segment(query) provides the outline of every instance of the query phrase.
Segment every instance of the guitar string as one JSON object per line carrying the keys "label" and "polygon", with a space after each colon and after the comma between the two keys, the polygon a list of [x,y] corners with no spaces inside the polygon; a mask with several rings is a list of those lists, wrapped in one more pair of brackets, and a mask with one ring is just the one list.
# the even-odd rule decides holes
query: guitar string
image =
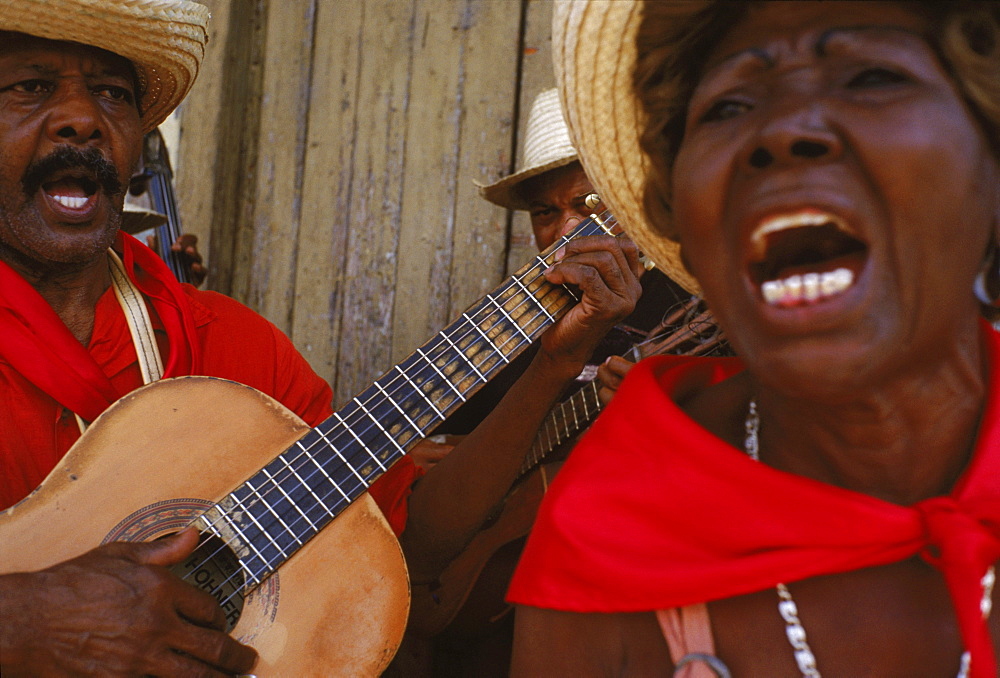
{"label": "guitar string", "polygon": [[[672,342],[668,345],[661,346],[659,352],[675,349],[687,341],[696,341],[695,346],[686,350],[681,354],[694,355],[703,353],[707,350],[712,350],[720,343],[717,329],[714,324],[706,321],[704,312],[692,318],[692,314],[698,310],[689,302],[682,302],[679,306],[690,308],[692,312],[684,314],[657,335],[644,341],[640,345],[661,341],[666,337],[680,335],[680,339]],[[592,418],[585,403],[583,406],[585,419],[584,426]],[[601,410],[595,394],[594,401],[594,416]],[[573,420],[577,418],[577,413],[574,409]],[[273,560],[264,564],[269,568]],[[227,602],[234,596],[230,595],[224,602]],[[535,457],[535,464],[542,457]],[[702,328],[708,328],[711,332],[705,332]],[[579,423],[574,431],[580,428]],[[241,592],[237,591],[232,595],[236,595]],[[569,415],[564,415],[567,420]]]}
{"label": "guitar string", "polygon": [[[317,447],[327,448],[327,445],[322,445],[318,439],[315,444],[311,444],[307,447],[300,445],[299,446],[302,450],[298,456],[287,461],[286,466],[288,472],[284,474],[284,478],[279,479],[275,481],[277,489],[280,489],[281,482],[288,479],[293,475],[297,475],[295,467],[295,462],[307,455]],[[355,438],[357,442],[361,442],[361,450],[356,450],[349,460],[342,455],[340,455],[342,460],[350,466],[357,467],[356,459],[359,455],[364,460],[366,454],[378,463],[376,458],[363,442],[357,437],[356,432],[351,425],[351,422],[342,420],[342,423],[350,430],[351,436]],[[504,317],[510,320],[521,320],[524,313],[516,318],[511,318],[511,313],[516,310],[525,303],[534,300],[537,304],[539,299],[529,296],[512,309],[509,311],[504,311],[502,306],[497,305],[497,311],[489,311],[486,321],[488,321],[491,316],[496,316],[502,321]],[[296,517],[291,521],[291,525],[286,526],[284,522],[281,521],[281,517],[275,513],[272,507],[268,507],[275,514],[273,518],[274,519],[266,520],[268,526],[258,525],[261,531],[266,536],[270,537],[271,535],[267,528],[273,527],[276,522],[282,522],[282,526],[289,527],[295,526],[303,520],[305,520],[310,523],[303,513],[302,517]],[[373,425],[368,427],[365,431],[362,431],[362,435],[371,431],[375,428],[378,427],[382,428],[384,433],[384,427],[381,427],[381,422],[371,422],[371,416],[365,409],[365,414],[357,413],[355,424],[360,420],[366,423],[373,423]],[[332,482],[337,489],[326,494],[323,499],[326,499],[332,496],[336,496],[337,493],[344,494],[346,499],[346,494],[344,491],[343,480],[341,480],[341,485],[339,485],[335,482]],[[353,485],[349,490],[352,494],[356,491],[363,486],[365,490],[371,484],[363,480],[359,477],[359,483]],[[509,284],[495,296],[501,297],[503,292],[511,290],[516,285],[523,289],[523,285],[519,285],[516,281],[514,284]],[[530,322],[533,322],[538,319],[547,314],[547,310],[541,307],[541,313],[536,313]],[[526,279],[528,275],[537,271],[537,265],[533,263],[527,272],[522,277]],[[273,564],[274,560],[278,559],[283,553],[276,555],[274,559],[265,562],[265,566],[269,568]],[[327,442],[330,447],[337,448],[336,442],[341,442],[338,440],[330,441],[328,436],[324,436],[327,437]],[[306,480],[310,479],[317,473],[321,472],[321,470],[317,470],[307,475]],[[286,533],[288,533],[298,542],[295,532],[294,534],[290,529],[286,529]],[[336,431],[335,438],[343,438],[343,431]],[[467,359],[467,357],[459,351],[457,353],[462,356],[460,359],[458,355],[456,355],[455,361],[459,360],[463,358]],[[537,275],[528,282],[529,285],[543,276]],[[328,514],[332,513],[320,499],[320,503],[327,512]],[[539,257],[539,263],[547,268],[548,264]],[[392,385],[396,380],[395,374],[392,380],[386,385]],[[396,416],[397,420],[400,416],[405,417],[405,413],[400,412]],[[308,491],[308,483],[301,483]],[[518,339],[518,345],[525,343],[523,340]],[[251,573],[254,578],[258,578],[258,573]],[[476,324],[481,325],[483,321],[477,319]],[[440,348],[444,342],[438,342],[437,348]],[[379,440],[382,444],[385,448],[386,441],[382,440]],[[465,336],[473,335],[473,331],[469,331]],[[279,551],[284,551],[277,545],[274,547]],[[257,503],[258,498],[254,497],[253,505]],[[308,463],[312,460],[308,457],[304,463]],[[509,343],[509,338],[504,340],[504,344]],[[564,242],[560,243],[560,246],[569,240],[564,238]],[[301,470],[305,465],[300,465],[298,470]],[[492,356],[487,356],[486,360],[492,359]],[[425,410],[422,414],[427,414],[429,410]],[[263,499],[265,495],[257,495],[262,499]],[[435,352],[429,349],[429,352],[433,354]],[[350,474],[346,479],[351,480]],[[501,323],[496,323],[493,327],[495,327]],[[484,309],[488,309],[488,306],[484,306]],[[228,583],[228,580],[221,585]],[[369,405],[371,401],[371,398],[369,398]],[[234,572],[235,576],[239,572]],[[527,326],[531,324],[529,323],[524,325]],[[512,336],[517,337],[516,333]],[[363,404],[360,403],[363,410]],[[294,502],[289,501],[292,505]],[[453,344],[451,348],[455,348]],[[479,365],[483,365],[482,361]],[[348,438],[348,442],[350,442],[350,438]],[[419,428],[417,433],[420,433]],[[466,391],[467,394],[470,391]],[[420,417],[418,414],[418,420]],[[268,490],[269,493],[272,490]],[[557,248],[553,248],[553,250]],[[321,433],[322,429],[320,429]]]}
{"label": "guitar string", "polygon": [[[696,330],[695,329],[693,333],[689,331],[694,329],[690,327],[691,323],[686,320],[682,320],[682,323],[677,323],[680,325],[687,325],[689,326],[687,334],[692,335],[701,333]],[[311,527],[315,528],[303,513],[302,518],[295,518],[292,522],[293,526],[294,525],[304,519],[311,524]],[[370,456],[371,452],[367,450],[362,450],[357,453],[353,456],[357,456],[359,453],[363,459],[365,451],[367,451]],[[275,515],[275,520],[270,521],[269,525],[273,525],[275,521],[281,522],[280,516]],[[274,560],[272,560],[265,562],[265,565],[268,569],[273,564]],[[290,472],[285,476],[287,477],[294,474],[297,475],[294,468],[291,468]],[[326,511],[330,513],[329,509],[325,505],[321,500],[321,504]],[[266,529],[260,530],[267,536],[271,536]],[[665,332],[653,339],[659,339],[660,336],[665,336],[663,335],[668,334],[671,332]],[[308,448],[303,448],[303,453],[307,450],[311,450],[315,446],[311,446]],[[334,492],[330,492],[325,496],[328,497],[336,494]],[[308,490],[308,484],[303,482],[303,486]],[[280,551],[282,550],[279,546],[275,545],[275,548]],[[231,596],[223,602],[228,602],[228,601],[233,596]],[[676,331],[676,326],[674,326],[671,331]],[[341,493],[343,494],[342,488],[338,488]],[[296,539],[295,534],[292,534],[293,539]],[[358,486],[355,486],[352,491],[356,490]],[[401,415],[406,416],[401,411]],[[674,342],[675,345],[679,342]],[[574,418],[576,416],[574,411]],[[227,580],[223,585],[229,581]],[[253,575],[257,578],[256,574]],[[294,513],[290,514],[294,516]],[[283,521],[282,523],[283,527],[284,525]],[[597,409],[599,412],[599,407]],[[350,477],[348,475],[348,480]],[[700,317],[697,319],[700,320]],[[303,455],[299,455],[300,457]],[[314,497],[316,496],[314,493]],[[298,512],[302,513],[301,511]],[[239,593],[239,591],[236,592]],[[647,342],[642,342],[645,343]],[[301,476],[300,479],[301,481]],[[238,573],[233,573],[236,574]]]}
{"label": "guitar string", "polygon": [[[648,341],[658,340],[662,337],[672,333],[676,333],[677,329],[677,326],[687,326],[687,330],[685,330],[685,334],[688,335],[687,338],[692,339],[696,336],[700,335],[702,333],[698,330],[696,330],[690,325],[694,324],[690,321],[689,322],[690,315],[688,315],[687,318],[682,318],[680,322],[672,325],[670,330],[666,332],[666,330],[656,337],[653,338],[642,343],[648,343]],[[266,562],[265,565],[268,569],[272,565],[274,561],[272,560]],[[293,524],[302,520],[299,518],[297,518],[293,522]],[[269,533],[265,530],[262,529],[262,532],[269,536]],[[673,342],[673,346],[684,342]],[[328,497],[336,493],[332,492],[326,495]],[[700,316],[694,320],[700,321],[702,316]],[[227,602],[233,597],[231,596],[223,602]],[[695,352],[701,352],[696,346]],[[324,504],[323,506],[329,514],[329,508],[328,510]],[[710,336],[708,343],[713,343]],[[363,457],[364,451],[358,453]],[[272,526],[275,521],[271,520],[270,523]],[[281,551],[280,546],[276,546],[277,549]],[[596,407],[596,411],[599,411],[600,407]],[[276,520],[280,521],[280,517],[276,517]],[[294,469],[292,469],[291,473],[295,473]],[[352,490],[357,489],[356,485]],[[574,411],[574,419],[576,415]],[[296,535],[292,535],[294,539]],[[229,581],[227,580],[223,585]],[[703,345],[699,345],[702,347],[703,349]],[[304,518],[307,520],[308,522],[308,518]],[[239,591],[235,592],[239,594]],[[255,578],[257,578],[255,573]],[[710,324],[705,324],[708,325]],[[713,326],[715,325],[710,325]],[[307,488],[308,490],[308,485]],[[236,574],[238,573],[233,573]]]}
{"label": "guitar string", "polygon": [[[508,310],[503,308],[502,304],[494,303],[496,310],[491,310],[488,303],[475,311],[471,317],[467,317],[465,323],[456,322],[460,325],[470,324],[471,326],[465,334],[452,342],[459,342],[482,333],[488,336],[490,332],[503,325],[506,321],[517,327],[512,327],[513,331],[502,343],[494,354],[488,355],[478,365],[474,365],[475,356],[470,359],[454,346],[450,347],[456,352],[455,357],[445,365],[445,369],[457,362],[471,362],[474,369],[477,369],[495,357],[495,353],[506,349],[505,345],[509,343],[512,338],[518,341],[513,351],[528,341],[520,337],[518,327],[522,333],[524,327],[528,327],[539,319],[548,314],[548,310],[540,304],[540,299],[526,289],[543,277],[539,271],[544,271],[550,265],[540,254],[519,280],[517,274],[511,277],[506,284],[490,295],[497,301],[502,301],[503,296],[513,290],[516,294],[519,287],[524,294],[513,308]],[[317,448],[324,449],[332,448],[336,450],[342,461],[356,470],[358,466],[354,460],[360,456],[362,460],[374,460],[381,467],[385,468],[378,460],[376,455],[363,443],[359,445],[360,449],[351,454],[351,459],[345,458],[339,451],[338,443],[342,443],[345,439],[350,444],[355,436],[356,431],[347,436],[343,430],[333,430],[323,433],[320,427],[316,427],[322,434],[320,439],[310,443],[308,447],[296,443],[294,446],[302,448],[298,455],[286,461],[284,468],[269,481],[274,485],[262,494],[258,493],[250,499],[249,503],[237,500],[244,510],[248,510],[266,499],[275,492],[280,490],[281,483],[286,481],[294,475],[298,475],[297,470],[301,470],[313,460],[309,455]],[[360,422],[372,424],[360,432],[362,436],[367,435],[377,428],[386,429],[378,424],[382,422],[373,421],[364,405],[371,405],[376,398],[374,394],[364,403],[353,401],[360,406],[361,410],[349,413],[348,417],[353,417],[354,422],[341,419],[340,426],[335,426],[336,429],[352,429]],[[394,391],[390,394],[384,394],[392,401],[392,395],[398,395],[401,390],[412,393],[412,386],[407,380],[407,376],[414,380],[429,375],[433,376],[433,367],[429,368],[422,366],[416,374],[398,376],[392,372],[392,378],[384,385]],[[597,223],[603,231],[609,233],[618,223],[612,216],[606,212],[600,217],[604,222],[588,220],[570,237],[563,237],[558,244],[550,249],[548,256],[580,234],[586,231],[586,227]],[[341,485],[331,479],[336,489],[329,492],[320,498],[320,505],[329,512],[324,501],[339,494],[355,493],[362,485],[366,488],[371,484],[366,480],[360,480],[345,492],[342,484],[345,479],[341,479]],[[280,521],[281,516],[274,514],[273,518],[263,517],[267,525],[258,525],[258,529],[266,536],[270,538],[271,534],[268,528],[273,528],[275,524]],[[520,322],[525,314],[522,307],[533,302],[541,309],[522,326]],[[432,355],[447,350],[449,338],[444,339],[427,348],[428,353]],[[207,525],[215,535],[226,541],[218,531],[218,521],[225,516],[221,515],[215,521],[211,521]],[[303,521],[310,522],[304,515],[293,518],[287,527],[298,527]],[[432,407],[428,407],[416,417],[420,419],[432,413],[435,417],[440,418]],[[223,549],[219,548],[216,552],[208,556],[197,565],[193,566],[195,570],[210,560]],[[317,469],[308,474],[305,478],[300,477],[300,481],[307,481],[313,479],[322,469]],[[397,411],[392,413],[396,423],[400,423],[405,414]],[[456,388],[463,398],[473,389],[478,388],[478,383],[474,385],[463,393]],[[493,325],[484,330],[481,326],[492,319],[498,320]],[[284,553],[281,553],[273,559],[266,562],[264,567],[268,567]],[[289,530],[285,530],[294,540],[299,541],[294,533]],[[483,320],[477,316],[484,311],[488,313]],[[553,291],[549,288],[540,298],[542,299]],[[414,437],[423,437],[418,435],[423,432],[418,428]],[[232,576],[221,584],[215,590],[228,583]],[[295,465],[300,460],[304,461],[296,470]],[[310,486],[305,482],[300,484],[308,490]],[[199,547],[203,545],[208,538],[207,536],[200,542]],[[533,273],[537,273],[530,281],[526,278]],[[275,544],[276,551],[282,552],[281,547]],[[251,572],[251,576],[257,579],[259,574]],[[334,433],[334,440],[329,439],[329,433]],[[410,386],[410,388],[400,389],[399,385]],[[385,441],[377,441],[382,443],[383,449],[387,446]],[[519,316],[514,314],[519,310],[523,310]],[[352,476],[348,475],[345,480],[350,481]],[[268,507],[272,514],[274,512],[272,507]],[[499,367],[499,361],[493,365]],[[239,574],[239,570],[233,573],[233,575]],[[322,423],[329,422],[332,417]],[[380,397],[379,402],[384,401]],[[290,505],[295,503],[289,501]],[[429,395],[433,398],[433,393]]]}
{"label": "guitar string", "polygon": [[[302,457],[302,453],[298,457],[292,460],[287,464],[285,468],[288,468],[288,473],[284,475],[286,479],[293,475],[298,475],[293,465],[295,460]],[[292,521],[292,526],[296,525],[297,523],[302,521],[303,519],[310,523],[311,527],[315,528],[315,526],[311,524],[309,520],[301,510],[299,510],[299,513],[302,514],[302,517],[295,517]],[[372,457],[371,451],[365,448],[363,448],[352,455],[352,459],[358,456],[364,457],[365,453]],[[690,332],[688,332],[692,337],[700,334],[700,331],[696,330],[692,327],[690,327],[692,323],[685,320],[683,324],[688,324]],[[269,522],[269,526],[273,526],[274,522],[281,522],[284,527],[286,525],[281,521],[281,517],[275,513],[275,519],[270,521]],[[301,446],[303,454],[307,453],[316,447],[316,445],[310,445],[309,447]],[[309,485],[303,481],[300,475],[300,485],[308,491],[309,491]],[[329,515],[331,512],[328,507],[326,507],[324,503],[320,499],[320,504]],[[275,561],[273,559],[265,562],[265,566],[269,568],[271,564]],[[286,532],[290,533],[293,539],[298,540],[294,532],[292,534],[290,530],[286,530]],[[323,498],[327,498],[331,496],[335,496],[336,492],[330,492]],[[265,535],[270,536],[268,530],[262,528],[261,530]],[[353,493],[360,485],[356,485],[350,489]],[[366,412],[369,416],[361,418],[367,421],[370,419],[371,415]],[[399,416],[406,417],[406,413],[400,411]],[[338,487],[338,491],[343,495],[343,487]],[[361,485],[364,485],[367,489],[368,484],[362,481]],[[384,427],[381,427],[377,421],[376,425],[384,431]],[[276,545],[275,544],[275,548],[280,551],[281,550],[280,546]],[[306,479],[307,481],[314,474],[310,474]],[[290,503],[293,504],[292,508],[296,508],[293,502],[289,499]],[[320,447],[326,448],[328,445],[320,445]],[[702,316],[699,316],[696,320],[700,321]],[[319,500],[319,498],[314,494],[313,496]],[[351,462],[345,459],[349,465]],[[293,516],[294,516],[294,513],[288,512]],[[714,326],[709,324],[706,323],[705,325]],[[350,480],[350,475],[346,477]],[[536,317],[540,317],[540,315],[536,315]],[[303,468],[300,465],[299,469]],[[674,342],[675,344],[681,342]],[[371,426],[370,428],[367,430],[371,430]],[[312,462],[312,459],[308,460]],[[700,350],[696,352],[701,352]],[[700,348],[704,348],[703,346]],[[228,601],[228,597],[226,600]],[[316,442],[319,443],[319,441]],[[263,495],[260,496],[263,497]],[[544,314],[544,309],[543,312]],[[680,324],[682,323],[677,323]],[[272,511],[273,513],[273,508]],[[280,554],[283,555],[285,554]],[[280,483],[279,484],[280,487]],[[336,483],[335,484],[336,487]]]}
{"label": "guitar string", "polygon": [[[711,319],[708,311],[699,312],[700,298],[692,297],[678,303],[663,314],[663,330],[634,344],[623,355],[633,354],[634,362],[642,358],[641,347],[655,345],[655,351],[646,355],[670,354],[695,356],[713,350],[721,343],[717,326]],[[519,472],[518,478],[522,477],[541,462],[544,458],[565,441],[590,423],[603,408],[598,397],[599,383],[595,378],[567,399],[556,406],[543,423]],[[679,353],[675,349],[692,340],[695,345]],[[582,411],[582,421],[578,421],[577,400]],[[661,344],[668,339],[669,343]]]}

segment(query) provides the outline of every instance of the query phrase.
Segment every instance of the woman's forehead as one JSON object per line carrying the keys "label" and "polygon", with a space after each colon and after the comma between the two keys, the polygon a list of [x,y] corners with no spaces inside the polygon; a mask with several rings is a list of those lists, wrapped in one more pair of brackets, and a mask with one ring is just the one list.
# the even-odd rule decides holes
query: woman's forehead
{"label": "woman's forehead", "polygon": [[869,29],[897,30],[916,35],[924,35],[928,27],[925,17],[902,3],[890,2],[823,1],[777,1],[752,3],[743,19],[731,28],[713,48],[706,63],[705,73],[720,65],[746,55],[755,55],[762,59],[777,58],[780,54],[813,50],[823,47],[820,42],[839,32],[854,32],[861,36]]}

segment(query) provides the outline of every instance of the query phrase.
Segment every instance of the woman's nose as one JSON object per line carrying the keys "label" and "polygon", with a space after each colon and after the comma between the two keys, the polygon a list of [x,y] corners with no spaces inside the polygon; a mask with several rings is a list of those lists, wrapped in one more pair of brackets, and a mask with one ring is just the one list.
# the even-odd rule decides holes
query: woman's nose
{"label": "woman's nose", "polygon": [[798,105],[788,102],[767,119],[752,142],[747,157],[747,164],[754,169],[763,169],[779,163],[792,163],[820,159],[828,159],[838,156],[842,150],[842,142],[829,123],[823,103],[806,101]]}

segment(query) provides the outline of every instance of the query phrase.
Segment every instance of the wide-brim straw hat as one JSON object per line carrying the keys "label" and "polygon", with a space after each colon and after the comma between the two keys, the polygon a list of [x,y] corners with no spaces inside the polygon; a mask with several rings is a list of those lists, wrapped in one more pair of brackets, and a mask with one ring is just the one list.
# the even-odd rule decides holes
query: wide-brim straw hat
{"label": "wide-brim straw hat", "polygon": [[482,196],[489,201],[500,206],[516,210],[527,210],[530,206],[518,191],[518,186],[526,180],[578,160],[577,152],[570,140],[569,132],[564,119],[557,89],[553,88],[539,93],[533,102],[526,127],[524,149],[521,168],[514,173],[489,185],[477,185]]}
{"label": "wide-brim straw hat", "polygon": [[189,91],[198,73],[208,36],[209,10],[204,5],[186,0],[0,0],[0,31],[11,31],[53,40],[74,42],[103,49],[128,59],[134,66],[144,92],[139,105],[144,133],[154,129],[175,109]]}
{"label": "wide-brim straw hat", "polygon": [[[643,208],[643,191],[648,162],[638,144],[644,119],[633,91],[633,72],[637,54],[635,39],[642,13],[642,2],[638,0],[556,0],[553,17],[553,57],[556,77],[572,142],[577,149],[585,171],[601,198],[642,251],[667,275],[690,291],[698,292],[698,284],[681,262],[679,246],[650,224]],[[675,0],[679,14],[691,15],[706,3],[698,0]]]}

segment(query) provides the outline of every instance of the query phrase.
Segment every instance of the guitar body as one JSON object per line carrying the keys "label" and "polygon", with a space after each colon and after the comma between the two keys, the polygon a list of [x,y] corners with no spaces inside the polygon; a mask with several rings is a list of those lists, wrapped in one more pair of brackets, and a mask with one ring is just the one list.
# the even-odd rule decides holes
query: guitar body
{"label": "guitar body", "polygon": [[[76,556],[107,541],[145,541],[176,532],[290,446],[310,427],[272,398],[242,384],[205,377],[184,377],[156,382],[127,395],[102,414],[33,494],[0,515],[0,573],[36,570]],[[374,501],[364,493],[248,596],[232,635],[259,651],[256,676],[376,676],[388,665],[403,635],[409,602],[408,579],[399,544]]]}
{"label": "guitar body", "polygon": [[510,609],[504,599],[509,581],[520,555],[520,543],[514,548],[504,548],[525,538],[533,525],[541,499],[562,463],[558,461],[539,466],[521,480],[508,495],[498,518],[476,535],[465,549],[450,563],[433,586],[423,585],[413,587],[408,630],[422,637],[431,637],[451,633],[465,637],[474,637],[483,633]]}

